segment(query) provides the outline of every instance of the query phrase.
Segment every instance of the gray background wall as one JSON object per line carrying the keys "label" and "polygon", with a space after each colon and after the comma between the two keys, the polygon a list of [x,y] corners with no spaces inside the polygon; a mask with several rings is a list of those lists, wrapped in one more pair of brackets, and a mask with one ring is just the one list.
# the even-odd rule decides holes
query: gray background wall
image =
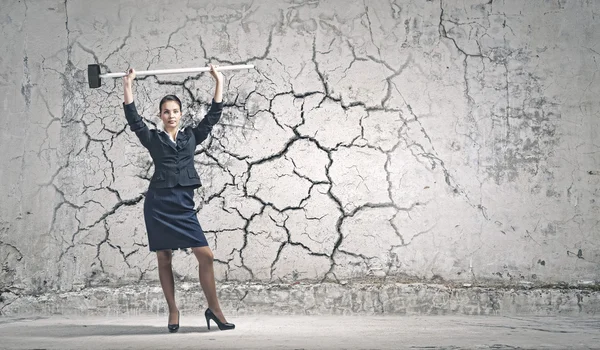
{"label": "gray background wall", "polygon": [[[196,164],[205,186],[197,192],[198,217],[215,252],[217,279],[225,305],[246,310],[278,302],[293,311],[312,303],[316,310],[350,310],[398,311],[402,302],[382,294],[380,288],[416,288],[432,295],[464,284],[495,291],[533,287],[552,301],[558,298],[552,288],[568,285],[580,288],[577,292],[561,291],[581,311],[584,291],[598,304],[599,296],[585,288],[598,285],[600,261],[600,165],[599,118],[600,3],[595,1],[341,1],[195,1],[152,4],[142,1],[3,1],[0,11],[1,162],[0,249],[0,309],[4,312],[87,310],[113,298],[135,310],[160,310],[162,299],[157,285],[156,256],[148,251],[142,212],[144,196],[153,168],[150,158],[127,127],[121,107],[121,80],[105,80],[102,89],[87,88],[87,64],[100,63],[104,70],[122,71],[131,66],[139,70],[226,64],[255,64],[256,71],[226,72],[225,113],[213,136],[198,148]],[[214,85],[209,75],[148,77],[135,83],[136,103],[149,123],[157,123],[158,101],[166,93],[177,93],[183,100],[187,123],[199,122],[209,105]],[[200,298],[195,260],[188,252],[176,252],[174,263],[181,298]],[[484,309],[507,309],[506,303],[478,297]],[[59,303],[83,295],[88,299],[74,306]],[[277,285],[283,298],[271,293]],[[336,300],[326,307],[319,300]]]}

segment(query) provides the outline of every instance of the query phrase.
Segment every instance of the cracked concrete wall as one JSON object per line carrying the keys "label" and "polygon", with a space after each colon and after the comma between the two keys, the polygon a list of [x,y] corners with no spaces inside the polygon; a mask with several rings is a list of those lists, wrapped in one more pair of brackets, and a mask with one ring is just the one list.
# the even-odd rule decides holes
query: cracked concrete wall
{"label": "cracked concrete wall", "polygon": [[[224,115],[211,137],[197,149],[196,165],[205,186],[196,192],[199,219],[215,252],[217,278],[221,284],[337,283],[366,279],[485,286],[598,284],[600,267],[600,172],[599,113],[600,3],[593,1],[520,1],[376,0],[195,1],[152,4],[140,1],[5,1],[0,12],[0,85],[2,100],[0,243],[0,306],[4,312],[27,296],[103,287],[157,284],[156,257],[148,251],[142,213],[143,198],[153,169],[151,159],[127,127],[121,107],[122,91],[120,80],[105,80],[102,89],[88,89],[86,67],[93,62],[113,71],[203,66],[208,63],[257,65],[254,71],[226,72]],[[210,76],[150,76],[135,83],[137,106],[150,125],[157,124],[158,99],[169,92],[182,97],[186,124],[198,122],[210,103],[213,86]],[[198,278],[193,256],[187,252],[177,252],[174,261],[177,280],[193,282]]]}

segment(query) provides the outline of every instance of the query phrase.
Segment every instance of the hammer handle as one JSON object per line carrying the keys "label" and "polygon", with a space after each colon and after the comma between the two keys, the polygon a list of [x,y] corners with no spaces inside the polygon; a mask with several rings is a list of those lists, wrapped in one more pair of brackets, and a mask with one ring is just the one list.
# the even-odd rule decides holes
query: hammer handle
{"label": "hammer handle", "polygon": [[[160,75],[167,74],[194,73],[209,72],[211,67],[199,67],[197,68],[191,68],[169,69],[156,70],[140,71],[136,71],[136,76]],[[250,69],[254,68],[254,65],[231,65],[227,66],[220,66],[215,70],[220,71],[233,70]],[[100,74],[99,78],[114,78],[123,77],[128,74],[124,72],[119,72],[117,73],[110,73]]]}

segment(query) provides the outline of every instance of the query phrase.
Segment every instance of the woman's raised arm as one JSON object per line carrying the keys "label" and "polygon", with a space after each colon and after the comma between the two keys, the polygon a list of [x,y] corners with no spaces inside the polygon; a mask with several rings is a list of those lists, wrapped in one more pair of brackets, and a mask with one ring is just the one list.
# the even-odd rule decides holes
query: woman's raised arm
{"label": "woman's raised arm", "polygon": [[133,98],[132,83],[136,75],[135,70],[131,68],[128,71],[128,75],[123,77],[124,100],[123,105],[126,119],[130,127],[131,131],[135,132],[143,146],[149,149],[152,135],[146,124],[138,113]]}

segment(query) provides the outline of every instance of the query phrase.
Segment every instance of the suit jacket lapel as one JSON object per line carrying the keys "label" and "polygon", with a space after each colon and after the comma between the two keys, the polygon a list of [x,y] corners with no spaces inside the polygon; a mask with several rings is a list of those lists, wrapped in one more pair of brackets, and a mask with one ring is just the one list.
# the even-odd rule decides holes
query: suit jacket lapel
{"label": "suit jacket lapel", "polygon": [[182,129],[178,132],[177,141],[176,139],[177,145],[177,149],[180,150],[184,148],[186,148],[185,147],[189,141],[189,135],[184,131],[186,130]]}
{"label": "suit jacket lapel", "polygon": [[161,142],[167,145],[176,150],[177,149],[175,145],[170,139],[169,135],[165,132],[161,130],[158,134],[159,134],[159,138]]}

